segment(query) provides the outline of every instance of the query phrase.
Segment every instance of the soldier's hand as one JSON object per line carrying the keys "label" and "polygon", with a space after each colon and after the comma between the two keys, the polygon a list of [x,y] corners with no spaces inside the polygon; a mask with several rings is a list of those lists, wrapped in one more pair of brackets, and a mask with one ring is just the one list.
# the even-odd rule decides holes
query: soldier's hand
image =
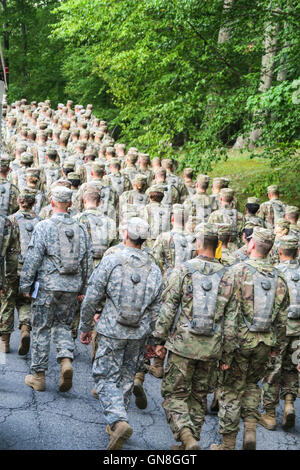
{"label": "soldier's hand", "polygon": [[80,336],[80,342],[83,344],[89,345],[91,341],[92,337],[92,331],[87,331],[89,332],[82,332]]}
{"label": "soldier's hand", "polygon": [[1,290],[0,291],[0,295],[1,297],[5,295],[7,291],[7,289],[3,289]]}
{"label": "soldier's hand", "polygon": [[26,298],[30,299],[31,297],[29,293],[23,293],[23,296]]}
{"label": "soldier's hand", "polygon": [[95,314],[94,317],[94,322],[97,323],[98,322],[100,318],[100,314]]}
{"label": "soldier's hand", "polygon": [[77,299],[82,302],[84,300],[85,296],[86,295],[79,295],[78,294]]}
{"label": "soldier's hand", "polygon": [[300,374],[300,362],[297,366],[297,370]]}
{"label": "soldier's hand", "polygon": [[229,369],[230,367],[230,365],[220,362],[220,367],[221,371],[225,371]]}
{"label": "soldier's hand", "polygon": [[158,357],[162,359],[164,359],[167,353],[167,351],[165,347],[160,345],[156,345],[155,348],[155,352]]}

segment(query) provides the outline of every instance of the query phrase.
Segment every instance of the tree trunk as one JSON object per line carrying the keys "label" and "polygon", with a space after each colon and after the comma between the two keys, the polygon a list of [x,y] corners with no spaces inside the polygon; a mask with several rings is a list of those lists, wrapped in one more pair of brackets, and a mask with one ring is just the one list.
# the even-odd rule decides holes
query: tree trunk
{"label": "tree trunk", "polygon": [[[5,66],[9,68],[9,34],[7,30],[7,25],[5,22],[3,25],[3,34],[4,54],[4,58]],[[3,9],[4,15],[6,14],[7,6],[7,0],[1,0],[2,7]],[[8,73],[6,77],[7,81],[7,86],[9,83],[9,75]]]}
{"label": "tree trunk", "polygon": [[[230,38],[231,34],[231,29],[225,26],[221,26],[218,37],[218,44],[222,44],[228,42]],[[223,13],[226,13],[232,6],[234,2],[234,0],[224,0],[223,11]]]}

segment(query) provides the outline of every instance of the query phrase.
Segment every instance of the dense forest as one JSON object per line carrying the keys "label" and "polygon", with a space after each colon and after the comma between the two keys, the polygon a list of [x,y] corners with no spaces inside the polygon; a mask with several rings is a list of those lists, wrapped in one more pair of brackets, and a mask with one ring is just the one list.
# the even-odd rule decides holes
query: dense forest
{"label": "dense forest", "polygon": [[69,98],[81,104],[93,103],[96,115],[110,121],[110,129],[115,137],[146,150],[151,154],[172,155],[176,152],[182,164],[191,166],[202,171],[209,171],[212,160],[218,158],[228,148],[247,149],[261,148],[263,156],[270,157],[275,166],[285,162],[299,171],[300,91],[300,3],[286,0],[147,0],[1,0],[2,40],[6,63],[9,67],[9,100],[22,98],[42,100],[50,97],[53,103],[64,102]]}

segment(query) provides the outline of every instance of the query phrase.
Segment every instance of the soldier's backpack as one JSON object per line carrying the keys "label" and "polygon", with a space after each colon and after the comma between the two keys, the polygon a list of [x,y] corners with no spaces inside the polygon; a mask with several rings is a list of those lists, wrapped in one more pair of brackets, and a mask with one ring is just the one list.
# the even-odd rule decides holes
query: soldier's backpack
{"label": "soldier's backpack", "polygon": [[198,195],[197,195],[190,197],[190,200],[195,210],[196,214],[196,215],[201,221],[203,223],[207,222],[212,211],[212,207],[211,198],[208,196],[199,200]]}
{"label": "soldier's backpack", "polygon": [[1,214],[0,215],[0,288],[3,289],[5,285],[5,257],[9,242],[9,237],[5,237],[5,227],[6,223],[7,223],[11,224],[10,220],[5,216]]}
{"label": "soldier's backpack", "polygon": [[166,175],[166,181],[168,185],[172,185],[176,187],[177,188],[178,188],[180,181],[179,177],[175,175]]}
{"label": "soldier's backpack", "polygon": [[[190,332],[196,335],[213,336],[217,328],[215,324],[215,314],[219,285],[223,276],[226,271],[226,267],[220,265],[219,269],[215,271],[217,265],[212,266],[209,262],[201,261],[201,267],[196,269],[188,263],[183,264],[188,268],[188,271],[184,277],[189,274],[192,276],[192,286],[189,286],[193,295],[192,322],[186,317]],[[205,271],[208,265],[210,269],[206,274]]]}
{"label": "soldier's backpack", "polygon": [[47,163],[46,156],[47,150],[45,146],[39,146],[37,147],[38,165],[41,166],[47,165],[45,164]]}
{"label": "soldier's backpack", "polygon": [[170,207],[174,202],[173,200],[172,187],[176,189],[177,193],[179,193],[179,191],[177,187],[173,184],[168,184],[165,186],[165,190],[163,200],[161,201],[163,205],[166,205]]}
{"label": "soldier's backpack", "polygon": [[19,192],[27,186],[26,181],[26,170],[23,168],[19,168],[21,169],[16,170],[17,172],[18,186]]}
{"label": "soldier's backpack", "polygon": [[270,332],[272,324],[272,314],[274,306],[277,282],[278,278],[278,271],[275,267],[272,272],[260,272],[248,263],[244,261],[244,263],[253,275],[254,302],[253,305],[253,321],[251,326],[250,322],[245,317],[243,313],[242,313],[244,321],[249,331],[254,332]]}
{"label": "soldier's backpack", "polygon": [[0,212],[1,214],[6,216],[8,215],[10,198],[11,190],[11,183],[7,181],[5,181],[0,184]]}
{"label": "soldier's backpack", "polygon": [[278,219],[283,218],[284,218],[285,214],[285,206],[281,201],[272,199],[270,202],[273,209],[274,215],[274,225],[276,224]]}
{"label": "soldier's backpack", "polygon": [[116,267],[121,265],[122,271],[120,276],[121,280],[121,285],[119,303],[117,307],[112,298],[107,294],[112,303],[113,306],[118,314],[117,321],[121,325],[135,328],[139,327],[142,318],[149,305],[145,305],[145,296],[152,263],[148,255],[141,258],[133,254],[125,257],[121,250],[118,261],[110,272],[109,278]]}
{"label": "soldier's backpack", "polygon": [[79,263],[80,241],[80,226],[74,219],[70,218],[66,219],[61,217],[57,218],[52,217],[50,220],[55,224],[58,230],[58,238],[60,249],[60,265],[58,268],[59,274],[74,274],[78,273]]}
{"label": "soldier's backpack", "polygon": [[286,279],[289,291],[290,299],[290,304],[288,308],[288,318],[294,320],[300,320],[300,266],[299,262],[295,260],[290,262],[287,264],[281,264],[277,267],[284,273]]}
{"label": "soldier's backpack", "polygon": [[110,174],[110,177],[112,188],[116,191],[118,195],[121,195],[124,191],[125,179],[123,175],[118,175]]}
{"label": "soldier's backpack", "polygon": [[20,263],[24,263],[27,251],[32,235],[34,229],[36,225],[41,219],[37,217],[32,217],[32,215],[20,212],[15,214],[15,217],[18,223],[20,234],[20,245],[21,251],[18,258]]}
{"label": "soldier's backpack", "polygon": [[142,205],[142,206],[146,205],[147,201],[147,197],[146,194],[142,193],[140,193],[137,191],[132,190],[130,196],[130,204],[138,205]]}
{"label": "soldier's backpack", "polygon": [[175,267],[177,267],[184,263],[192,258],[193,246],[189,241],[187,238],[186,234],[173,231],[171,231],[170,249],[174,249],[175,253]]}
{"label": "soldier's backpack", "polygon": [[102,258],[103,254],[107,250],[109,243],[109,239],[108,235],[109,229],[109,225],[107,217],[101,217],[87,212],[82,213],[87,217],[90,227],[90,231],[92,247],[92,254],[94,259],[98,259]]}
{"label": "soldier's backpack", "polygon": [[44,195],[42,191],[38,191],[35,196],[35,203],[33,207],[32,208],[36,215],[39,215],[40,211],[41,211],[44,198]]}
{"label": "soldier's backpack", "polygon": [[170,224],[171,216],[169,207],[165,206],[161,206],[155,205],[150,204],[147,208],[148,213],[150,217],[150,235],[152,240],[155,240],[161,233],[170,231]]}

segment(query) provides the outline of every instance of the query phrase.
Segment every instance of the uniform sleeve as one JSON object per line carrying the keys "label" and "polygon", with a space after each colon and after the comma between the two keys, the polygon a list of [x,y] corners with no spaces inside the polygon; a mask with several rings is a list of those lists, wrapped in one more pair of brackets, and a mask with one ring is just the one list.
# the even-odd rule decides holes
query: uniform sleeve
{"label": "uniform sleeve", "polygon": [[154,337],[155,343],[163,345],[167,340],[171,330],[177,312],[180,304],[180,300],[181,280],[183,276],[182,272],[178,269],[174,269],[171,275],[169,280],[168,287],[163,291],[162,296],[162,303],[163,301],[161,312],[156,322],[155,329],[152,336]]}
{"label": "uniform sleeve", "polygon": [[[163,290],[163,282],[162,277],[160,272],[158,272],[156,284],[157,285],[156,294],[155,298],[151,304],[148,308],[149,311],[152,317],[150,324],[151,331],[154,331],[156,323],[160,313],[162,305],[162,300],[161,298]],[[151,338],[151,342],[153,342],[153,338]]]}
{"label": "uniform sleeve", "polygon": [[81,307],[80,316],[80,322],[79,329],[84,332],[90,331],[92,328],[93,320],[96,310],[100,303],[103,297],[111,269],[108,257],[102,260],[94,271],[89,280],[87,289],[85,297]]}
{"label": "uniform sleeve", "polygon": [[26,256],[22,270],[20,276],[20,293],[30,293],[31,287],[35,280],[37,272],[42,263],[45,251],[46,251],[45,239],[45,235],[43,231],[43,224],[39,223],[36,226],[29,244]]}
{"label": "uniform sleeve", "polygon": [[160,234],[156,240],[152,248],[151,253],[156,263],[159,267],[162,274],[164,271],[164,252],[162,240],[162,236]]}
{"label": "uniform sleeve", "polygon": [[279,312],[276,318],[275,322],[275,326],[277,333],[277,338],[276,345],[274,349],[281,355],[288,345],[288,338],[286,335],[286,330],[288,314],[288,308],[290,304],[290,300],[288,288],[285,281],[279,276],[279,284],[278,289],[285,293],[281,303],[279,307]]}
{"label": "uniform sleeve", "polygon": [[234,352],[238,345],[238,308],[237,287],[234,274],[231,272],[230,274],[223,276],[222,283],[224,293],[227,300],[228,298],[224,313],[224,321],[222,357],[221,359],[223,363],[230,365],[232,361]]}
{"label": "uniform sleeve", "polygon": [[80,294],[85,294],[86,292],[88,281],[92,273],[93,267],[93,262],[91,244],[90,238],[87,231],[86,227],[81,225],[82,229],[84,232],[85,241],[86,247],[85,253],[81,261],[82,277],[82,285],[80,290]]}

